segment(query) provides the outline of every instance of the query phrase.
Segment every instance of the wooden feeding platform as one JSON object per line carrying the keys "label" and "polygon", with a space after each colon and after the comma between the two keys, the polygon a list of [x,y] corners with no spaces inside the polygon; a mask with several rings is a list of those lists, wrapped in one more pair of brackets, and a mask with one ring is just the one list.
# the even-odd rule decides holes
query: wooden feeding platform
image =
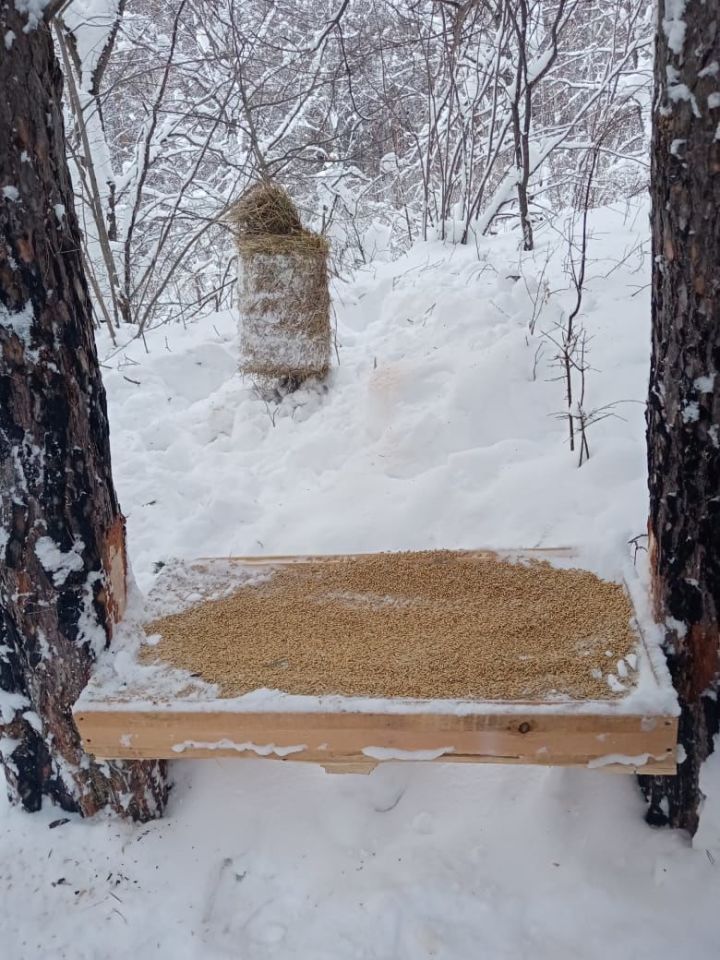
{"label": "wooden feeding platform", "polygon": [[365,772],[387,760],[428,760],[588,766],[625,772],[674,774],[677,734],[676,704],[663,665],[642,638],[638,617],[624,587],[571,567],[572,551],[429,551],[339,556],[212,559],[166,569],[152,598],[141,644],[132,640],[132,624],[123,624],[125,649],[103,661],[75,708],[75,718],[87,751],[101,758],[152,758],[263,757],[319,763],[330,771]]}

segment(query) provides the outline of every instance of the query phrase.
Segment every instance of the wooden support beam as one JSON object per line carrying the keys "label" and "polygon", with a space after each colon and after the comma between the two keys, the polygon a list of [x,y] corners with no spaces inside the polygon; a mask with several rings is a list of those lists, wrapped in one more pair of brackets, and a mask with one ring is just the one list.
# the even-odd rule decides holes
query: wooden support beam
{"label": "wooden support beam", "polygon": [[167,707],[132,709],[132,704],[104,705],[99,709],[77,709],[75,716],[86,750],[99,758],[162,759],[240,757],[303,761],[355,772],[368,772],[376,763],[392,760],[434,760],[442,762],[485,762],[594,767],[628,773],[675,774],[676,767],[677,719],[669,716],[651,717],[614,712],[600,713],[557,712],[557,708],[479,712],[467,716],[433,713],[286,712],[246,712],[212,708],[210,703],[202,709]]}

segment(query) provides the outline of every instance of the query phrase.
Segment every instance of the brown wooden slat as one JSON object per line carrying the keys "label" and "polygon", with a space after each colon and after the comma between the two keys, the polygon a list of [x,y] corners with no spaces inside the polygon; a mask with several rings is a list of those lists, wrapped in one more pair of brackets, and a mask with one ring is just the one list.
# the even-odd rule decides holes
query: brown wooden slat
{"label": "brown wooden slat", "polygon": [[[126,709],[77,710],[75,718],[87,751],[101,758],[131,759],[146,758],[164,759],[259,756],[255,751],[240,752],[230,747],[214,748],[210,745],[224,740],[236,744],[252,743],[259,746],[304,747],[284,758],[271,753],[268,758],[320,763],[370,766],[376,759],[363,753],[363,749],[373,747],[411,752],[453,749],[437,759],[443,762],[492,762],[586,766],[591,761],[613,754],[633,757],[648,754],[653,758],[641,768],[643,773],[675,773],[676,718],[613,714],[542,713],[491,713],[462,716],[438,714],[284,713]],[[619,764],[621,772],[635,773],[633,765]],[[179,751],[172,748],[191,741],[197,744]]]}
{"label": "brown wooden slat", "polygon": [[[334,554],[260,555],[217,557],[201,557],[191,562],[188,566],[231,563],[243,566],[272,566],[277,565],[330,563],[372,556],[377,553],[369,551],[349,554]],[[458,549],[450,552],[468,558],[475,558],[479,560],[495,560],[508,557],[525,557],[539,560],[546,559],[572,559],[577,557],[578,553],[576,548],[568,546],[545,548],[491,549]]]}

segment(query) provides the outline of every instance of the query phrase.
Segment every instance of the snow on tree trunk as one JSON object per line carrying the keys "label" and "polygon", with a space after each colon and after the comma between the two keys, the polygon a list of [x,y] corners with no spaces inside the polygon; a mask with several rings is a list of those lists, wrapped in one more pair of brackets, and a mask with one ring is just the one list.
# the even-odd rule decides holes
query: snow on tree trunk
{"label": "snow on tree trunk", "polygon": [[718,729],[717,682],[718,678],[720,586],[720,236],[720,20],[718,4],[697,0],[660,0],[655,69],[656,93],[652,158],[653,312],[652,357],[647,419],[650,499],[649,539],[655,601],[658,617],[667,624],[666,647],[669,665],[682,707],[680,727],[681,754],[677,778],[640,778],[649,801],[648,821],[696,830],[702,796],[699,786],[699,767],[712,749],[712,737]]}
{"label": "snow on tree trunk", "polygon": [[94,658],[107,644],[125,601],[126,568],[124,523],[112,483],[105,397],[93,337],[91,308],[82,267],[79,232],[65,156],[61,98],[62,81],[47,23],[38,17],[42,5],[11,4],[0,7],[0,331],[0,753],[11,798],[30,810],[38,810],[45,795],[66,809],[90,815],[106,806],[141,821],[161,814],[168,793],[162,764],[95,762],[83,752],[70,710],[87,680]]}

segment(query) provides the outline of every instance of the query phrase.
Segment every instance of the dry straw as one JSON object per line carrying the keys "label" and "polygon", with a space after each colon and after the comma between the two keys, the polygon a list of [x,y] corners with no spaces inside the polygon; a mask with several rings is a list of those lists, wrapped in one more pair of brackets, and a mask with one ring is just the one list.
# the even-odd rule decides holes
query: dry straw
{"label": "dry straw", "polygon": [[331,343],[330,307],[327,264],[328,244],[324,238],[303,228],[297,211],[289,195],[276,184],[262,182],[246,191],[231,209],[227,218],[233,230],[239,257],[239,302],[241,317],[241,370],[266,381],[296,386],[308,378],[325,376],[329,366]]}

